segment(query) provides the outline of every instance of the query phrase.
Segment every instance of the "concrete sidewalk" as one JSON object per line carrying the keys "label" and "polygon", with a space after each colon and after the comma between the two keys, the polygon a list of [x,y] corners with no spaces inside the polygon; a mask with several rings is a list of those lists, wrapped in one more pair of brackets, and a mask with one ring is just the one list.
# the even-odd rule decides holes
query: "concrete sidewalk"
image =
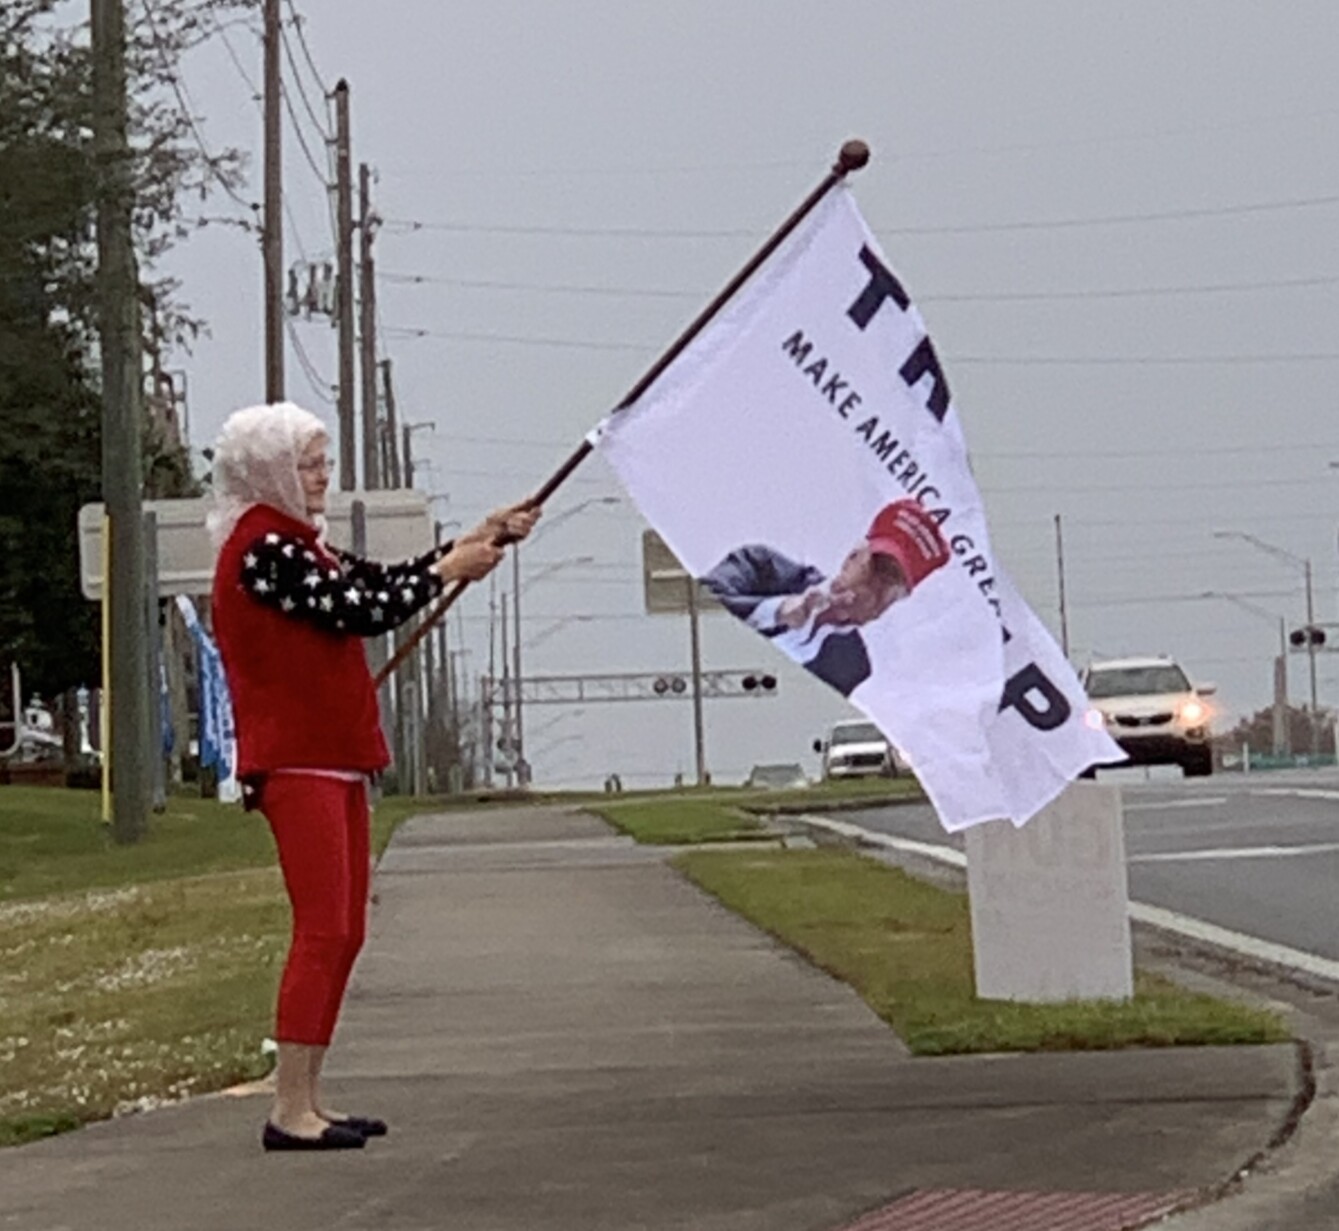
{"label": "concrete sidewalk", "polygon": [[998,1227],[1118,1231],[1223,1182],[1266,1145],[1290,1113],[1299,1085],[1292,1047],[914,1060],[854,994],[707,898],[667,866],[667,851],[637,847],[588,816],[536,809],[420,818],[403,827],[379,868],[372,931],[330,1061],[330,1094],[338,1107],[390,1118],[393,1135],[353,1154],[263,1156],[256,1139],[268,1105],[264,1095],[209,1098],[0,1153],[0,1227],[17,1231],[235,1231],[237,1227],[406,1231],[634,1231],[813,1231]]}

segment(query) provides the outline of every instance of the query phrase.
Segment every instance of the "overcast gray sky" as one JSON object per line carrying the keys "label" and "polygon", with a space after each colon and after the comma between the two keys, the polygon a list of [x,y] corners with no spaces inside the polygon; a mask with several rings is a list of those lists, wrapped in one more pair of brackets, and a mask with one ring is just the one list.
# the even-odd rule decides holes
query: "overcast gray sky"
{"label": "overcast gray sky", "polygon": [[[926,318],[951,381],[1001,557],[1043,619],[1058,630],[1054,515],[1063,515],[1073,656],[1170,652],[1198,679],[1218,682],[1227,719],[1269,703],[1278,625],[1202,592],[1229,591],[1295,623],[1303,616],[1302,571],[1243,542],[1214,539],[1214,530],[1243,530],[1314,563],[1319,618],[1338,621],[1339,422],[1333,385],[1339,372],[1339,8],[1332,1],[862,0],[597,0],[301,1],[305,34],[326,86],[345,75],[352,86],[354,157],[375,167],[382,347],[395,361],[401,416],[437,425],[417,437],[439,517],[469,520],[537,485],[826,169],[843,138],[867,138],[874,161],[854,182],[861,207]],[[537,540],[528,572],[576,559],[525,588],[526,674],[686,668],[688,635],[680,620],[641,615],[638,517],[628,503],[591,506]],[[174,255],[171,266],[214,331],[188,358],[193,441],[208,444],[229,410],[262,398],[260,266],[252,241],[236,228],[210,227]],[[576,784],[618,769],[630,785],[692,771],[691,707],[670,702],[533,711],[528,725],[537,781]],[[708,667],[772,666],[782,680],[779,700],[708,705],[708,762],[722,779],[740,778],[757,761],[814,760],[807,745],[846,706],[747,632],[716,616],[705,630]],[[187,62],[187,84],[209,141],[257,151],[248,197],[259,197],[260,116],[228,48],[219,39]],[[288,260],[333,251],[325,192],[287,129]],[[289,394],[333,422],[334,335],[324,324],[298,322],[295,329],[319,376],[314,390],[290,349]],[[474,674],[486,664],[486,590],[464,601],[462,628]],[[618,489],[597,458],[563,492],[549,513]],[[231,49],[256,81],[260,43],[246,28],[231,29]],[[1339,703],[1339,658],[1322,660],[1321,701]],[[296,111],[322,170],[321,140],[295,92]],[[1292,658],[1292,696],[1305,697],[1305,660]],[[323,117],[319,89],[295,46],[305,87]],[[221,197],[207,211],[241,213]]]}

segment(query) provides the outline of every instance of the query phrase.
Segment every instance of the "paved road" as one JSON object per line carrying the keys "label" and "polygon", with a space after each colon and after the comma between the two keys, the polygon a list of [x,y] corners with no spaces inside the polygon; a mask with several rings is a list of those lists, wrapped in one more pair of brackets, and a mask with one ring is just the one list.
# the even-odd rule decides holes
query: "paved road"
{"label": "paved road", "polygon": [[[1339,771],[1320,770],[1248,775],[1221,775],[1208,780],[1145,780],[1138,771],[1123,771],[1107,780],[1122,782],[1126,819],[1126,839],[1131,898],[1332,960],[1339,960]],[[929,808],[903,807],[845,814],[843,819],[878,831],[962,848],[961,843],[943,832]]]}

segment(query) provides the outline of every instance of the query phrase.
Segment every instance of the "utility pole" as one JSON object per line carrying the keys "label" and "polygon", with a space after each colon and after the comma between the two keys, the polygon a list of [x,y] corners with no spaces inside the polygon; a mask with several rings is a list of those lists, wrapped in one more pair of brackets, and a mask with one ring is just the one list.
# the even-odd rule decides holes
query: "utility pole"
{"label": "utility pole", "polygon": [[395,424],[395,382],[391,378],[391,359],[382,359],[382,389],[386,398],[386,422],[383,426],[386,431],[386,481],[391,488],[406,488],[407,484],[400,478],[400,456]]}
{"label": "utility pole", "polygon": [[372,248],[375,228],[370,199],[370,169],[364,162],[359,169],[360,286],[361,294],[359,303],[361,356],[363,470],[365,490],[376,490],[382,486],[379,462],[379,421],[377,397],[375,268]]}
{"label": "utility pole", "polygon": [[397,488],[409,485],[402,482],[400,462],[397,445],[397,429],[396,406],[392,374],[392,360],[388,358],[381,361],[385,406],[385,436],[386,446],[384,452],[386,463],[385,475],[388,487]]}
{"label": "utility pole", "polygon": [[512,709],[512,684],[508,665],[507,644],[507,627],[508,623],[506,598],[505,593],[502,597],[500,612],[501,645],[502,653],[502,669],[503,739],[507,756],[505,775],[508,789],[512,788],[514,784],[513,774],[515,764],[513,742]]}
{"label": "utility pole", "polygon": [[412,449],[412,435],[414,431],[426,430],[435,432],[435,423],[431,421],[422,421],[414,424],[406,423],[402,425],[404,464],[403,487],[413,489],[416,476],[416,464],[414,460]]}
{"label": "utility pole", "polygon": [[1291,755],[1290,738],[1287,715],[1288,705],[1287,645],[1284,617],[1279,617],[1279,653],[1275,660],[1274,669],[1273,744],[1274,755],[1279,757]]}
{"label": "utility pole", "polygon": [[351,147],[348,83],[342,78],[335,87],[336,121],[337,259],[337,313],[339,354],[338,407],[340,450],[340,490],[353,490],[357,487],[355,417],[355,362],[354,277],[352,247],[353,218],[352,213]]}
{"label": "utility pole", "polygon": [[110,632],[103,651],[110,656],[111,734],[112,794],[112,835],[118,843],[135,843],[145,834],[150,790],[149,768],[148,673],[140,438],[142,393],[137,281],[131,226],[133,203],[128,125],[124,0],[92,0],[91,30],[94,65],[94,135],[97,175],[98,306],[103,393],[102,487],[109,528],[109,566],[103,575],[103,602],[108,605]]}
{"label": "utility pole", "polygon": [[522,680],[521,591],[520,553],[519,543],[512,547],[513,573],[513,611],[514,633],[513,675],[516,682],[516,692],[514,714],[513,749],[517,771],[518,786],[527,787],[530,780],[529,768],[524,759]]}
{"label": "utility pole", "polygon": [[1308,557],[1304,565],[1306,603],[1307,645],[1309,664],[1311,751],[1313,757],[1319,754],[1320,738],[1320,714],[1318,701],[1316,648],[1313,631],[1315,623],[1312,563]]}
{"label": "utility pole", "polygon": [[280,0],[264,0],[264,184],[263,241],[265,313],[265,382],[267,403],[274,404],[283,401],[285,396],[284,303],[282,202],[282,109]]}
{"label": "utility pole", "polygon": [[1058,574],[1058,592],[1062,650],[1068,660],[1070,652],[1065,577],[1065,563],[1061,514],[1056,514],[1054,518]]}
{"label": "utility pole", "polygon": [[488,681],[486,719],[484,737],[484,762],[487,785],[491,787],[494,781],[495,750],[494,721],[494,711],[495,691],[497,686],[496,659],[497,583],[495,572],[490,577],[488,640]]}
{"label": "utility pole", "polygon": [[697,786],[709,785],[709,776],[706,766],[704,721],[702,697],[702,679],[700,623],[696,580],[690,575],[686,575],[687,600],[690,629],[695,758]]}
{"label": "utility pole", "polygon": [[164,669],[162,635],[160,623],[160,601],[158,555],[158,526],[156,512],[144,512],[143,517],[145,553],[145,626],[148,636],[148,717],[149,721],[150,793],[152,811],[159,815],[166,810],[166,764],[164,748],[165,734],[161,696]]}

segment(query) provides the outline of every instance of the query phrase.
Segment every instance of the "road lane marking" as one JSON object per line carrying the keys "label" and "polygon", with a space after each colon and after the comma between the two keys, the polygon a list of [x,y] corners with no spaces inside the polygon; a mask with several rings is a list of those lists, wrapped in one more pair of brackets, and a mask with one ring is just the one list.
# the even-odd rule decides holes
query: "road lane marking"
{"label": "road lane marking", "polygon": [[1209,797],[1203,798],[1173,800],[1164,802],[1150,802],[1133,804],[1125,803],[1124,812],[1157,811],[1173,809],[1195,808],[1217,806],[1227,803],[1229,797]]}
{"label": "road lane marking", "polygon": [[1321,843],[1307,845],[1285,846],[1276,845],[1253,847],[1223,848],[1210,848],[1199,850],[1128,855],[1127,862],[1134,863],[1169,862],[1291,857],[1305,855],[1333,853],[1339,850],[1339,843]]}
{"label": "road lane marking", "polygon": [[[1339,983],[1339,961],[1271,942],[1159,907],[1132,901],[1129,905],[1129,917],[1133,921],[1142,923],[1245,956]],[[871,846],[888,848],[918,855],[959,868],[965,868],[967,863],[965,854],[946,846],[884,834],[824,816],[805,815],[796,818],[814,827],[822,828]]]}
{"label": "road lane marking", "polygon": [[1331,790],[1315,788],[1271,788],[1267,789],[1251,790],[1247,793],[1254,796],[1281,797],[1287,797],[1311,799],[1339,800],[1339,790]]}

